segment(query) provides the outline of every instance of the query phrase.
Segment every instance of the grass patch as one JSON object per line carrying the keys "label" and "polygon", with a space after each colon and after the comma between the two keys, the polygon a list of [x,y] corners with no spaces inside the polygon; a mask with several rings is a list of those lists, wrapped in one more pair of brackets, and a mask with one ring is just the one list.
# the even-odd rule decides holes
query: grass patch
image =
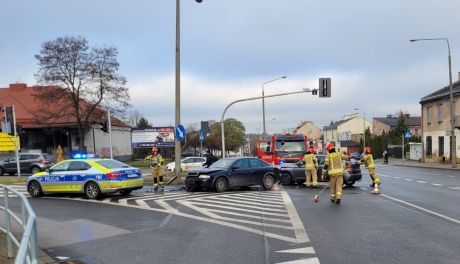
{"label": "grass patch", "polygon": [[12,176],[0,176],[0,184],[9,184],[24,183],[28,180],[27,179],[26,177],[22,177],[18,179],[18,177]]}
{"label": "grass patch", "polygon": [[130,161],[125,163],[133,167],[138,168],[147,168],[149,167],[149,163],[148,162],[140,161]]}

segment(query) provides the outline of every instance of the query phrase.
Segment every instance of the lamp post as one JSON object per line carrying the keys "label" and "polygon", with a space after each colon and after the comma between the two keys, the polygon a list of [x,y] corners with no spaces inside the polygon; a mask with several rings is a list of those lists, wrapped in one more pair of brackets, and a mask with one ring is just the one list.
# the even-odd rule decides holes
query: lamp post
{"label": "lamp post", "polygon": [[353,110],[358,111],[362,111],[363,113],[363,130],[364,128],[363,135],[363,153],[364,151],[365,146],[366,148],[365,139],[365,134],[366,130],[365,123],[366,122],[365,117],[365,111],[362,109],[356,108]]}
{"label": "lamp post", "polygon": [[262,137],[265,138],[266,136],[266,130],[265,113],[265,108],[264,97],[265,99],[264,90],[264,85],[278,80],[287,78],[287,76],[283,76],[278,78],[262,83],[262,98],[263,116],[263,133]]}
{"label": "lamp post", "polygon": [[[175,70],[175,127],[180,124],[180,0],[176,0],[176,35]],[[180,143],[176,138],[175,143],[175,174],[177,178],[180,173],[181,147]],[[202,0],[194,0],[198,3],[202,3]]]}
{"label": "lamp post", "polygon": [[426,38],[422,39],[413,39],[409,40],[410,42],[423,41],[435,41],[439,40],[446,41],[448,50],[448,55],[449,77],[449,84],[450,106],[450,113],[451,133],[451,147],[450,151],[451,151],[452,168],[456,168],[457,167],[456,162],[456,139],[455,130],[454,101],[453,95],[452,78],[451,59],[450,44],[448,38]]}

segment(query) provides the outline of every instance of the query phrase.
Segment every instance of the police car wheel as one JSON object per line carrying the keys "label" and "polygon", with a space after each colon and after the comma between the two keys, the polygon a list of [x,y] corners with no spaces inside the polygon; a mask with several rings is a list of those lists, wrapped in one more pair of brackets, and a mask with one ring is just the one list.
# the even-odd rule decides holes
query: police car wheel
{"label": "police car wheel", "polygon": [[96,199],[100,196],[100,192],[101,193],[98,185],[94,182],[88,182],[85,186],[85,194],[88,199]]}
{"label": "police car wheel", "polygon": [[263,180],[263,188],[266,190],[271,190],[274,184],[274,179],[272,175],[266,175]]}
{"label": "police car wheel", "polygon": [[40,197],[43,193],[40,184],[36,181],[31,181],[28,185],[27,189],[29,193],[32,197]]}

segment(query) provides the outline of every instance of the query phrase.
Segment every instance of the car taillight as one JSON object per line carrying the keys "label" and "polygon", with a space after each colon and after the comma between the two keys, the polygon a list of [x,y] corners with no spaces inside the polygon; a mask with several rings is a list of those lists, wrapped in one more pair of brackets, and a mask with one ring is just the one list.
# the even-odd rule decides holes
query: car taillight
{"label": "car taillight", "polygon": [[345,168],[348,168],[346,169],[351,168],[353,167],[348,163],[346,163]]}
{"label": "car taillight", "polygon": [[125,173],[115,172],[109,172],[111,173],[107,173],[106,176],[108,179],[112,179],[123,176],[124,174]]}

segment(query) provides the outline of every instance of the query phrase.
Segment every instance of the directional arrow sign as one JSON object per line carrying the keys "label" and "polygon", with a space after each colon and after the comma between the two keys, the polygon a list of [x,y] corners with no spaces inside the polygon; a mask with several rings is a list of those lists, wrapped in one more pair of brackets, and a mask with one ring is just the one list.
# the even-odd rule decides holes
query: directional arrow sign
{"label": "directional arrow sign", "polygon": [[204,136],[203,131],[200,131],[199,139],[200,141],[204,141]]}
{"label": "directional arrow sign", "polygon": [[175,130],[175,134],[176,138],[178,141],[182,141],[184,139],[185,135],[186,134],[185,129],[183,125],[180,124],[176,126]]}

